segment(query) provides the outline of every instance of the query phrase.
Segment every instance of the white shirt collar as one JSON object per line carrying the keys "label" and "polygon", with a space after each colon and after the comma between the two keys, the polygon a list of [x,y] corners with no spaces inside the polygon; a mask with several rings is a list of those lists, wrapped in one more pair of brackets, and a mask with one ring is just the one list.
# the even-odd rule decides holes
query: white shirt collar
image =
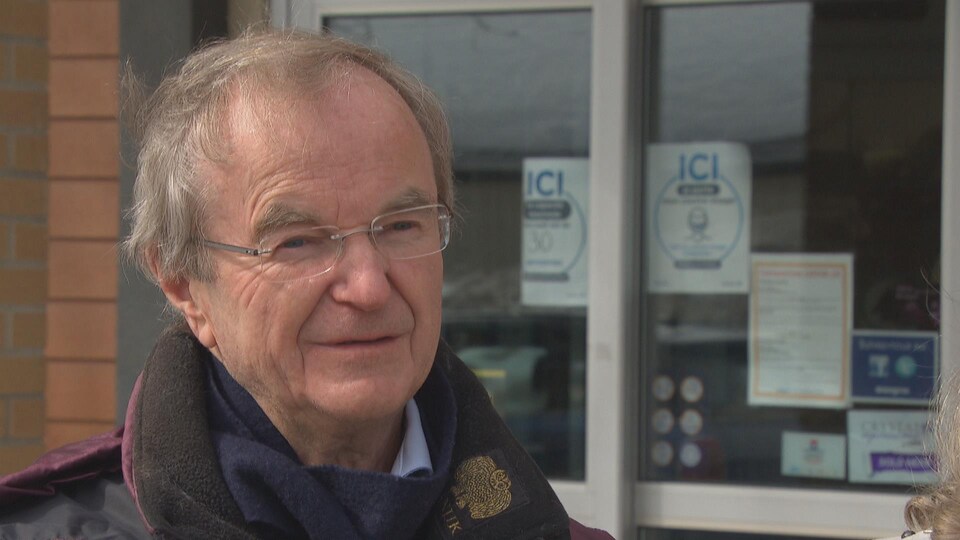
{"label": "white shirt collar", "polygon": [[405,431],[402,443],[390,473],[396,476],[405,477],[422,470],[429,474],[433,473],[432,463],[426,441],[420,417],[419,409],[414,399],[410,398],[405,407]]}

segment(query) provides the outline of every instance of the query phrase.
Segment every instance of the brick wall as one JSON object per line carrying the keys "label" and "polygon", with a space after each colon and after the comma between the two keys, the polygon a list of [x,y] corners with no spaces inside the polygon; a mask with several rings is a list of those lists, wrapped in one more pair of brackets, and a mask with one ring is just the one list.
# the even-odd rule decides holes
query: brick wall
{"label": "brick wall", "polygon": [[114,426],[117,340],[117,245],[119,225],[119,134],[117,88],[119,58],[119,0],[49,0],[49,234],[45,353],[47,358],[46,381],[46,427],[43,441],[51,448],[106,430]]}
{"label": "brick wall", "polygon": [[0,474],[17,469],[29,463],[43,451],[44,417],[44,362],[43,357],[47,279],[47,96],[48,56],[47,52],[48,10],[47,0],[0,0]]}
{"label": "brick wall", "polygon": [[[118,280],[117,247],[120,215],[118,98],[119,0],[0,0],[0,475],[24,467],[45,450],[109,429],[114,426],[116,411],[117,304]],[[264,18],[267,12],[265,0],[230,0],[230,19],[237,26]]]}

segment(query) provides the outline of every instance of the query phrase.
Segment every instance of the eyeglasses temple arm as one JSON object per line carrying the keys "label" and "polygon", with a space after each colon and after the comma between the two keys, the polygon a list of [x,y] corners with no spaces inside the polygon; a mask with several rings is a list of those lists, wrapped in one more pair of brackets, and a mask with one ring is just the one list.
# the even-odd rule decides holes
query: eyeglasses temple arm
{"label": "eyeglasses temple arm", "polygon": [[226,244],[209,240],[203,240],[202,243],[206,246],[227,251],[253,256],[257,256],[270,253],[273,250],[262,250],[255,248],[250,248]]}

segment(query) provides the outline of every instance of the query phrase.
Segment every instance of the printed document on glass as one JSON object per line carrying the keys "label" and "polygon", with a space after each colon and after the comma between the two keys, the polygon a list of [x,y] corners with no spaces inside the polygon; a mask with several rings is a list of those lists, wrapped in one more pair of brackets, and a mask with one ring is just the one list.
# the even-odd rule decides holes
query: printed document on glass
{"label": "printed document on glass", "polygon": [[749,276],[752,167],[749,149],[745,144],[726,142],[697,142],[680,144],[668,143],[649,144],[646,156],[646,214],[647,226],[648,288],[651,293],[711,294],[742,294],[748,292]]}
{"label": "printed document on glass", "polygon": [[850,342],[852,318],[853,258],[851,254],[754,254],[751,265],[751,290],[749,312],[748,375],[748,404],[757,405],[844,408],[849,404]]}
{"label": "printed document on glass", "polygon": [[915,485],[934,483],[937,479],[928,449],[932,447],[932,436],[928,426],[928,411],[880,410],[860,410],[850,410],[847,415],[847,426],[849,446],[849,482]]}
{"label": "printed document on glass", "polygon": [[525,306],[580,307],[587,305],[589,176],[589,162],[587,158],[524,158],[523,163],[522,247],[521,256],[521,303]]}
{"label": "printed document on glass", "polygon": [[846,479],[846,467],[847,463],[846,452],[847,442],[845,436],[829,433],[783,431],[781,437],[781,472],[782,476],[788,476],[842,480]]}

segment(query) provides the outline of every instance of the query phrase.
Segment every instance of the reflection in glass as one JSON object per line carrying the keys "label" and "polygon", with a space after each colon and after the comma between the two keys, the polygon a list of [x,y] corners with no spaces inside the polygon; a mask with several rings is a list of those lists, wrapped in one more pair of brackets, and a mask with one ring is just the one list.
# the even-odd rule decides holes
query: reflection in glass
{"label": "reflection in glass", "polygon": [[586,323],[586,307],[533,307],[521,305],[522,174],[524,158],[564,158],[588,156],[590,55],[590,14],[584,11],[414,16],[338,17],[323,21],[332,32],[381,48],[424,80],[445,102],[454,139],[459,221],[445,255],[443,337],[481,378],[502,417],[549,477],[583,479],[584,475],[584,395]]}
{"label": "reflection in glass", "polygon": [[[643,135],[645,143],[734,142],[748,146],[752,162],[752,187],[750,249],[752,253],[853,254],[853,329],[937,331],[940,228],[941,144],[944,29],[944,2],[932,0],[911,2],[816,2],[652,7],[645,10]],[[644,298],[642,340],[640,479],[660,481],[711,481],[749,484],[905,491],[908,487],[851,484],[846,480],[785,476],[780,469],[784,432],[846,434],[846,410],[805,407],[767,407],[747,405],[749,297],[745,294],[647,294]],[[696,402],[683,398],[683,380],[701,380]],[[679,420],[665,435],[656,417],[665,408]],[[650,533],[649,538],[724,538],[715,536]]]}

